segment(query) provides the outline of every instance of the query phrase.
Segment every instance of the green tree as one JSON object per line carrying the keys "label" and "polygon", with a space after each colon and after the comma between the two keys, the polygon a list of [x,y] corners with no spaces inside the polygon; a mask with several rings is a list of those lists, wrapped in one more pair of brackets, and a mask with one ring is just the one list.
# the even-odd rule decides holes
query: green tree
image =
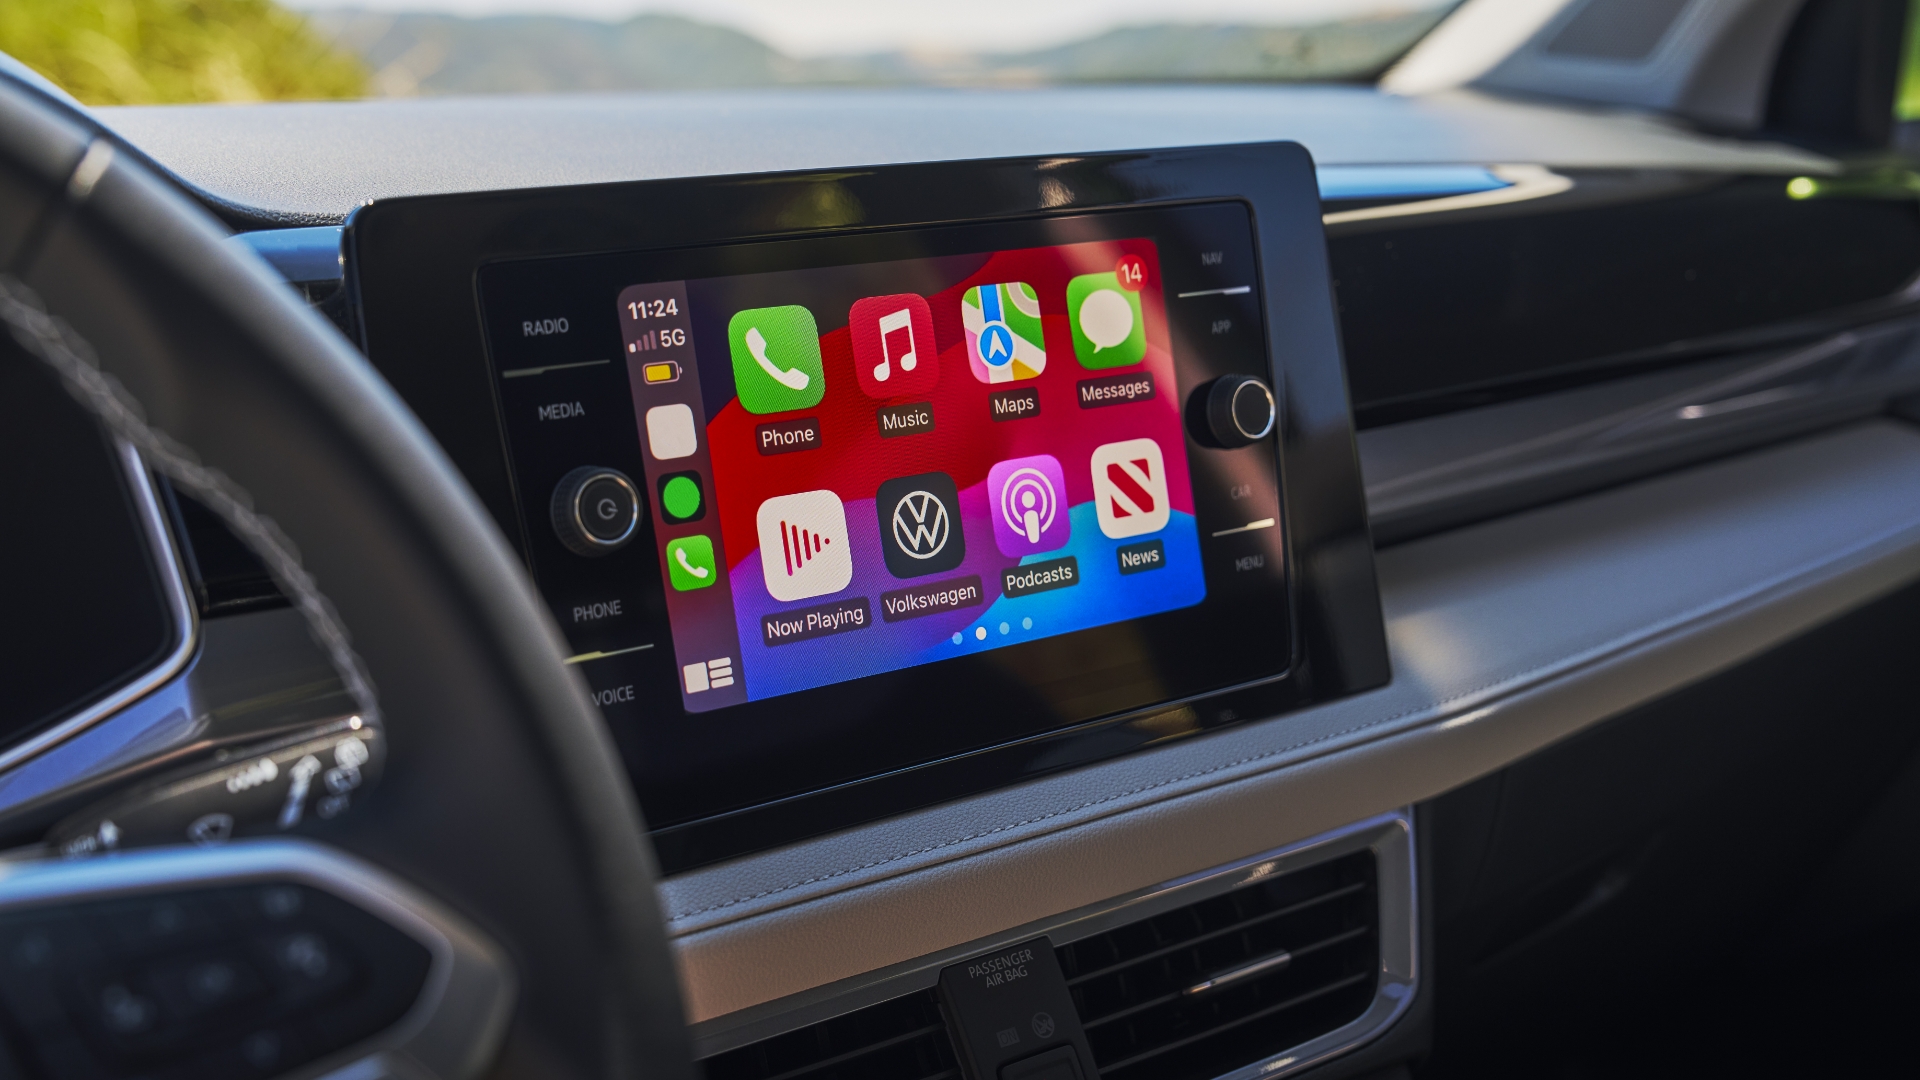
{"label": "green tree", "polygon": [[304,19],[269,0],[0,0],[0,48],[90,105],[340,98],[362,96],[369,75],[358,59],[338,51],[312,31]]}

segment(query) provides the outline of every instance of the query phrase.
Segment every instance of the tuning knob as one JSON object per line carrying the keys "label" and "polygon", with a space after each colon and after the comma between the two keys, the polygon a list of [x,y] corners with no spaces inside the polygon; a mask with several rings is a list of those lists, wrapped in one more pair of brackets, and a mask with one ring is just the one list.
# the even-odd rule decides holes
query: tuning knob
{"label": "tuning knob", "polygon": [[625,545],[636,532],[640,516],[641,500],[638,490],[629,478],[618,470],[585,465],[566,474],[554,491],[550,506],[551,521],[558,537],[569,550],[584,556],[597,556],[607,554]]}
{"label": "tuning knob", "polygon": [[1205,418],[1212,441],[1225,448],[1243,447],[1263,439],[1272,431],[1277,418],[1277,405],[1271,388],[1261,379],[1244,375],[1227,375],[1214,381],[1206,393]]}

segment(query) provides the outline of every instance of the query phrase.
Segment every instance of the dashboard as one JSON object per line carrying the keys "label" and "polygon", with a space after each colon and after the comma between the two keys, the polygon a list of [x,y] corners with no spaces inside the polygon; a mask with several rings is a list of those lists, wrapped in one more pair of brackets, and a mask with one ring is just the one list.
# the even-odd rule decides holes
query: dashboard
{"label": "dashboard", "polygon": [[[1636,953],[1747,942],[1799,867],[1757,872],[1783,838],[1825,853],[1884,819],[1913,750],[1890,657],[1914,626],[1920,563],[1920,443],[1910,419],[1920,384],[1920,216],[1893,166],[1632,115],[1463,91],[1408,98],[1349,88],[738,94],[103,112],[105,123],[237,232],[225,247],[313,305],[421,421],[523,567],[600,719],[645,824],[694,1053],[709,1080],[1201,1080],[1360,1076],[1431,1060],[1463,1074],[1523,1016],[1550,1030],[1668,962]],[[6,428],[17,456],[60,441],[92,547],[43,542],[35,563],[64,568],[32,603],[53,612],[80,581],[100,592],[36,663],[95,633],[97,666],[23,704],[0,768],[0,828],[114,873],[84,883],[86,903],[156,886],[139,864],[85,857],[150,842],[216,847],[329,832],[427,772],[401,725],[362,724],[354,689],[290,588],[215,506],[64,415],[53,387],[23,380],[7,399],[44,401],[37,427]],[[495,1003],[538,961],[488,947],[486,930],[374,873],[271,853],[216,875],[222,889],[268,875],[352,901],[427,950],[394,949],[414,1002],[462,971]],[[400,1052],[386,1013],[351,1053]],[[449,825],[448,848],[486,847]]]}

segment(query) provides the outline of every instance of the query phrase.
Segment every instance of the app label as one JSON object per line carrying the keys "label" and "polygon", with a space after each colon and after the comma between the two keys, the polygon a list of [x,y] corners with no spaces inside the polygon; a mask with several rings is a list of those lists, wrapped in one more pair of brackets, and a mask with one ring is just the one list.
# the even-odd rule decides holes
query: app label
{"label": "app label", "polygon": [[938,356],[934,341],[931,311],[925,298],[917,294],[896,294],[857,300],[850,310],[849,327],[857,380],[867,396],[883,399],[932,393],[939,379]]}
{"label": "app label", "polygon": [[988,479],[990,514],[999,551],[1012,558],[1058,549],[1066,544],[1071,534],[1064,476],[1058,461],[1049,454],[1004,460],[991,467]]}
{"label": "app label", "polygon": [[810,408],[822,400],[825,385],[817,325],[811,312],[801,305],[747,309],[735,314],[729,322],[728,337],[737,395],[743,408],[756,415]]}
{"label": "app label", "polygon": [[843,504],[835,493],[825,489],[769,498],[759,506],[756,518],[762,571],[767,590],[777,601],[790,602],[840,591],[852,581],[852,561]]}
{"label": "app label", "polygon": [[1014,282],[970,287],[962,297],[962,315],[971,370],[978,381],[991,384],[1035,378],[1045,369],[1046,357],[1038,297],[1031,285]]}

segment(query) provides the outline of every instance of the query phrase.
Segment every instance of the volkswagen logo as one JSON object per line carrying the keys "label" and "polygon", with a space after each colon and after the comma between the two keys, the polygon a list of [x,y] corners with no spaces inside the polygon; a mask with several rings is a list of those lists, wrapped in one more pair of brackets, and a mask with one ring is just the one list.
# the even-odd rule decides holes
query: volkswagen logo
{"label": "volkswagen logo", "polygon": [[947,511],[941,500],[933,494],[923,490],[913,490],[899,499],[892,512],[892,529],[895,542],[903,553],[915,559],[926,560],[938,555],[946,546],[951,528]]}

